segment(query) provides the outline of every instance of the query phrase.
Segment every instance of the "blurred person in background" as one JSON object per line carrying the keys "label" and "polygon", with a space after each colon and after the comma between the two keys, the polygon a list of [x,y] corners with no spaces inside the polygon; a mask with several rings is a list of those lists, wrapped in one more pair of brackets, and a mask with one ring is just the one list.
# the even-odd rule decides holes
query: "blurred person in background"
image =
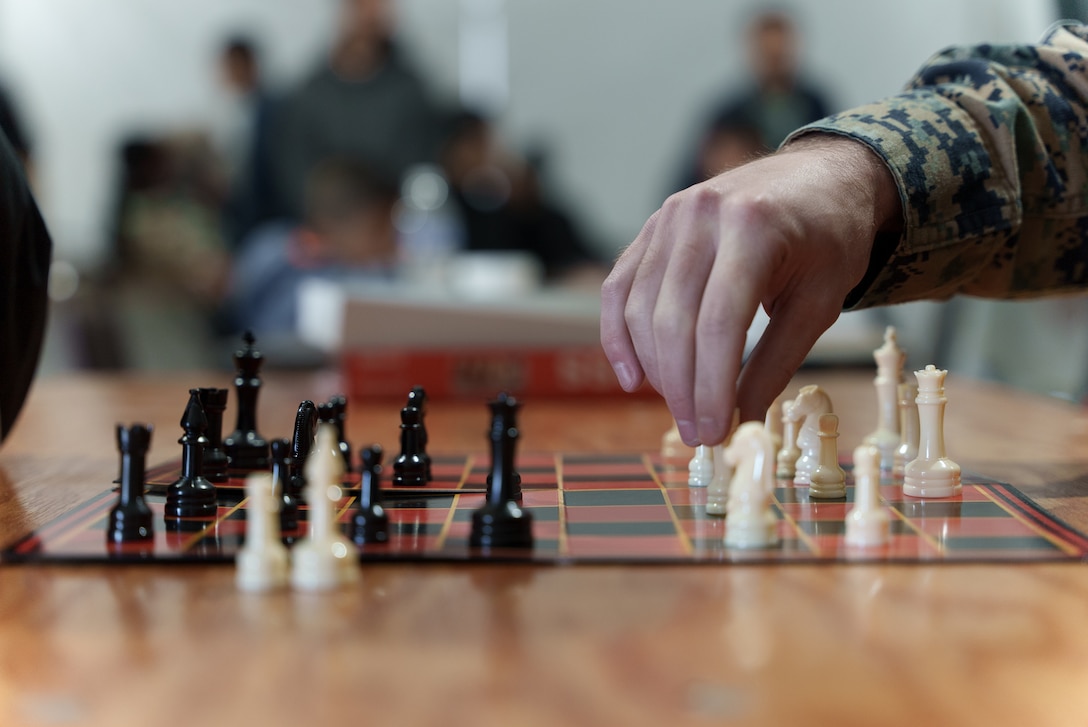
{"label": "blurred person in background", "polygon": [[248,232],[261,223],[273,218],[277,208],[270,177],[270,129],[274,111],[273,98],[263,83],[257,46],[250,38],[240,34],[229,37],[222,47],[218,66],[221,86],[226,95],[217,127],[212,131],[216,148],[224,164],[228,192],[224,214],[225,234],[229,244],[235,248]]}
{"label": "blurred person in background", "polygon": [[[576,273],[586,267],[597,268],[602,265],[567,212],[549,198],[542,185],[543,153],[523,158],[503,146],[493,125],[481,114],[467,110],[455,114],[441,155],[442,169],[449,183],[455,210],[463,229],[463,248],[469,251],[522,251],[530,253],[541,265],[547,278],[554,281]],[[600,269],[601,280],[606,271]]]}
{"label": "blurred person in background", "polygon": [[308,176],[306,187],[306,215],[303,224],[271,224],[260,227],[246,240],[233,265],[224,312],[230,328],[235,331],[250,330],[257,334],[291,337],[296,331],[299,289],[307,279],[319,279],[350,283],[388,281],[394,278],[397,249],[397,240],[391,212],[396,199],[396,189],[354,159],[330,158],[319,163]]}
{"label": "blurred person in background", "polygon": [[394,41],[395,19],[391,0],[341,0],[337,37],[325,62],[304,82],[288,94],[275,124],[271,165],[275,192],[279,200],[281,216],[297,220],[302,216],[305,196],[304,185],[310,171],[323,159],[338,157],[354,159],[387,179],[400,180],[408,168],[420,162],[434,162],[441,139],[443,116],[422,79],[411,66]]}

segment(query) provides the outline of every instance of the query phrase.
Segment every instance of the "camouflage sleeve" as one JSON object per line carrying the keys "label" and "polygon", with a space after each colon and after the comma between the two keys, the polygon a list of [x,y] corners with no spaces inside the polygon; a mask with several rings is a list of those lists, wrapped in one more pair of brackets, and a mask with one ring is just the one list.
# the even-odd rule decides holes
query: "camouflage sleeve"
{"label": "camouflage sleeve", "polygon": [[934,56],[898,96],[832,116],[800,129],[794,136],[814,131],[841,134],[863,142],[883,158],[896,179],[904,211],[904,233],[884,251],[888,262],[877,260],[859,290],[846,303],[846,307],[862,307],[963,293],[991,297],[1019,297],[1088,288],[1088,26],[1070,25],[1054,27],[1039,45],[956,47]]}

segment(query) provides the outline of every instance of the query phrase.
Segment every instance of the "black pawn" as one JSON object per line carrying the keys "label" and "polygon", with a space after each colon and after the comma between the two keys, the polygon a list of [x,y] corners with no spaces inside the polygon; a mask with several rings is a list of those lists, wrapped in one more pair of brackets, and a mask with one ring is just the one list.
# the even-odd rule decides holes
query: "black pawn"
{"label": "black pawn", "polygon": [[299,406],[296,414],[291,445],[291,455],[288,464],[288,476],[285,482],[285,491],[297,502],[302,502],[306,484],[304,472],[304,464],[313,445],[316,433],[317,419],[317,411],[314,402],[309,400],[304,400]]}
{"label": "black pawn", "polygon": [[153,540],[153,517],[144,497],[146,456],[153,428],[140,424],[135,424],[130,428],[117,425],[117,439],[121,457],[120,492],[118,502],[110,511],[107,533],[107,541],[112,544],[121,544]]}
{"label": "black pawn", "polygon": [[217,514],[216,487],[203,475],[203,454],[207,440],[205,436],[207,421],[199,400],[199,390],[191,389],[189,402],[181,420],[184,435],[178,440],[183,446],[181,477],[167,488],[165,512],[166,518],[208,517]]}
{"label": "black pawn", "polygon": [[270,442],[273,489],[273,496],[279,498],[280,518],[280,528],[283,533],[295,531],[298,526],[298,503],[287,488],[291,458],[290,451],[290,444],[286,438],[274,439]]}
{"label": "black pawn", "polygon": [[352,537],[355,543],[361,545],[369,543],[385,543],[388,539],[389,518],[381,504],[381,494],[380,481],[382,450],[379,445],[373,445],[362,450],[360,454],[362,463],[359,505],[352,519]]}
{"label": "black pawn", "polygon": [[348,401],[345,395],[340,394],[335,396],[330,399],[330,403],[333,407],[334,417],[333,421],[335,425],[341,453],[345,463],[346,471],[353,472],[352,461],[352,452],[350,443],[346,440],[346,427],[347,407]]}
{"label": "black pawn", "polygon": [[489,404],[492,414],[492,426],[489,435],[492,447],[492,468],[486,503],[480,508],[473,512],[470,546],[486,549],[497,548],[533,548],[532,515],[521,508],[513,497],[513,481],[515,448],[519,432],[514,424],[519,404],[511,397],[503,396]]}
{"label": "black pawn", "polygon": [[222,434],[222,425],[223,415],[227,404],[228,390],[217,388],[198,388],[201,403],[209,425],[205,435],[209,441],[205,448],[204,461],[204,473],[206,478],[213,483],[222,483],[227,481],[230,460],[223,447]]}
{"label": "black pawn", "polygon": [[235,352],[236,376],[234,380],[238,410],[236,428],[224,441],[224,448],[230,459],[232,470],[242,473],[251,471],[269,469],[269,453],[268,442],[256,431],[257,403],[261,385],[259,371],[263,362],[263,355],[254,348],[255,338],[251,332],[247,330],[243,338],[246,347]]}
{"label": "black pawn", "polygon": [[421,439],[422,428],[420,410],[413,407],[404,407],[401,412],[401,433],[400,437],[401,451],[393,464],[393,485],[398,486],[418,487],[426,485],[429,459],[422,448]]}
{"label": "black pawn", "polygon": [[427,396],[424,387],[417,385],[409,392],[406,406],[418,409],[420,413],[420,446],[426,457],[426,463],[427,471],[426,476],[428,481],[432,481],[431,462],[431,458],[425,454],[428,444],[429,437],[426,425],[426,408]]}
{"label": "black pawn", "polygon": [[[520,501],[523,499],[522,486],[522,479],[519,473],[513,469],[511,476],[510,489],[512,498]],[[509,409],[509,418],[508,426],[517,430],[516,414],[519,406],[515,401]],[[499,394],[498,401],[505,402],[511,397],[505,392]],[[491,486],[493,475],[489,473],[486,479],[487,487]]]}

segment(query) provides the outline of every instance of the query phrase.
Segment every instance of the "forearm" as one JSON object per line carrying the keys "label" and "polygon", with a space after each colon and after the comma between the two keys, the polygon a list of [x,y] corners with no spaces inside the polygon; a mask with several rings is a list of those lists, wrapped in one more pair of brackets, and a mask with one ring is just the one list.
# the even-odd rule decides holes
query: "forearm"
{"label": "forearm", "polygon": [[882,159],[896,183],[903,211],[903,232],[893,244],[875,251],[874,272],[846,307],[948,296],[958,292],[997,297],[1008,297],[1083,288],[1088,281],[1088,268],[1071,263],[1088,257],[1088,248],[1080,231],[1088,222],[1088,176],[1079,130],[1087,125],[1085,61],[1088,45],[1080,36],[1060,29],[1041,46],[993,47],[948,51],[936,57],[899,96],[833,116],[797,132],[793,143],[814,132],[844,135],[863,143]]}

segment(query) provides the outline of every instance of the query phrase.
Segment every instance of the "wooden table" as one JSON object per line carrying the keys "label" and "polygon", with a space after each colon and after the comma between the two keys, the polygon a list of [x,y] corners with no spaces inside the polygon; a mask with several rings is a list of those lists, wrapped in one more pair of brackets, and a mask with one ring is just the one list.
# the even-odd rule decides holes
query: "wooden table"
{"label": "wooden table", "polygon": [[[238,594],[230,567],[1,567],[0,572],[0,725],[592,725],[827,724],[1082,725],[1088,723],[1088,565],[981,565],[637,567],[389,566],[367,568],[359,586],[327,596],[285,592],[261,597]],[[149,377],[80,377],[39,381],[17,428],[0,453],[0,536],[8,540],[101,491],[117,470],[113,423],[147,421],[157,426],[151,462],[177,456],[178,423],[189,386],[228,385],[228,375]],[[1088,531],[1088,413],[1073,406],[950,378],[947,428],[950,454],[962,463],[1016,483],[1073,525]],[[656,449],[670,419],[657,401],[628,399],[608,402],[528,402],[522,417],[524,449],[643,451]],[[852,447],[876,422],[870,373],[821,372],[797,383],[820,381],[830,391],[842,421],[842,447]],[[339,387],[334,376],[267,377],[261,400],[261,430],[285,436],[299,398],[328,396]],[[481,449],[488,418],[482,404],[433,404],[428,414],[433,452]],[[353,406],[349,423],[352,442],[393,442],[398,402]]]}

